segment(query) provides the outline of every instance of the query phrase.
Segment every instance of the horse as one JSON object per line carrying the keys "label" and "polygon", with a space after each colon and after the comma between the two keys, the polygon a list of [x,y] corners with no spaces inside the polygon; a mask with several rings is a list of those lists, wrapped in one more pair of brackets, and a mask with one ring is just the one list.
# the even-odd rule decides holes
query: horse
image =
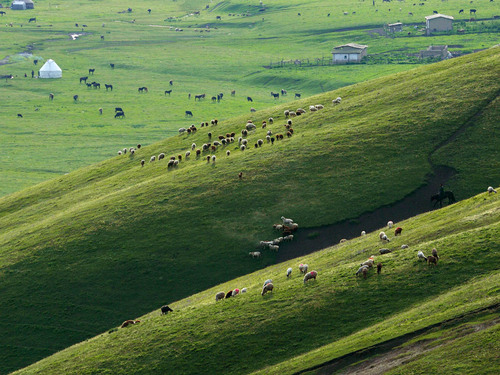
{"label": "horse", "polygon": [[445,191],[441,197],[439,194],[435,194],[431,196],[431,204],[435,199],[435,202],[433,206],[434,208],[439,202],[440,207],[442,207],[442,201],[446,198],[448,198],[448,204],[451,204],[456,202],[455,196],[454,195],[452,191]]}
{"label": "horse", "polygon": [[100,90],[100,83],[96,82],[93,82],[92,84],[95,89],[99,88]]}
{"label": "horse", "polygon": [[200,100],[205,98],[205,94],[200,94],[202,95],[195,95],[195,102],[196,100],[200,101]]}
{"label": "horse", "polygon": [[92,74],[93,75],[95,71],[95,68],[92,68],[88,70],[89,74]]}
{"label": "horse", "polygon": [[138,87],[138,92],[146,92],[147,94],[148,90],[147,87],[140,87],[139,89]]}
{"label": "horse", "polygon": [[80,77],[80,83],[81,85],[82,81],[86,83],[86,82],[88,78],[88,76],[84,76],[86,77]]}
{"label": "horse", "polygon": [[474,13],[475,15],[476,13],[476,9],[470,9],[470,14]]}
{"label": "horse", "polygon": [[125,116],[124,112],[123,111],[120,111],[116,112],[116,113],[114,117],[117,118],[124,118]]}
{"label": "horse", "polygon": [[173,90],[165,90],[165,96],[167,93],[170,97],[170,95],[172,91]]}
{"label": "horse", "polygon": [[185,115],[191,117],[193,117],[193,113],[190,111],[185,111]]}
{"label": "horse", "polygon": [[299,93],[295,93],[295,98],[301,98],[301,94]]}
{"label": "horse", "polygon": [[32,18],[30,18],[28,22],[30,23],[31,22],[35,22],[36,24],[36,17]]}
{"label": "horse", "polygon": [[248,102],[253,102],[252,98],[248,96],[247,99]]}
{"label": "horse", "polygon": [[275,97],[273,98],[275,99],[279,99],[279,93],[277,93],[271,92],[271,96]]}
{"label": "horse", "polygon": [[113,91],[113,85],[111,84],[105,84],[106,91],[108,91],[108,89],[112,89],[110,90]]}

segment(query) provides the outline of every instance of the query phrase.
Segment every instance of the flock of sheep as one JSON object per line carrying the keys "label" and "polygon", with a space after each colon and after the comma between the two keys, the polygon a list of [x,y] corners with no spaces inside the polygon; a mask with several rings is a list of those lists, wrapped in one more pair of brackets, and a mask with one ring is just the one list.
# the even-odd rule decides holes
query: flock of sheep
{"label": "flock of sheep", "polygon": [[[182,160],[190,160],[193,151],[197,160],[203,155],[206,159],[207,163],[215,164],[217,157],[213,154],[220,148],[225,148],[229,145],[236,142],[236,134],[235,132],[218,135],[216,140],[211,140],[215,137],[210,130],[207,132],[208,142],[199,147],[196,143],[192,143],[189,149],[182,154],[171,156],[167,164],[168,169],[178,167]],[[267,120],[262,121],[261,128],[266,130],[265,142],[263,137],[254,142],[254,148],[261,148],[265,143],[273,145],[275,141],[283,140],[285,136],[281,133],[273,133],[273,131],[266,128],[268,124],[274,124],[274,119],[271,117]],[[239,151],[245,151],[250,145],[247,136],[256,132],[257,127],[252,120],[248,120],[245,126],[241,131],[241,136],[237,139]],[[284,114],[287,123],[283,124],[285,135],[289,138],[293,136],[294,130],[292,127],[293,122],[292,118],[307,113],[304,109],[299,108],[294,111],[285,109]],[[187,128],[180,128],[178,131],[180,135],[197,133],[198,129],[194,124]],[[132,147],[123,149],[118,151],[118,155],[124,155],[128,152],[132,158],[140,147],[138,144],[137,148]],[[152,155],[149,159],[150,163],[164,159],[166,156],[165,151],[157,155]],[[218,120],[214,119],[209,122],[201,122],[200,128],[211,126],[215,128],[218,124]],[[309,112],[315,112],[324,108],[323,104],[309,105]],[[342,99],[338,97],[332,100],[332,105],[339,104]],[[231,150],[226,150],[225,154],[228,158],[231,154]],[[141,159],[140,163],[143,167],[146,163],[146,159]],[[289,236],[286,240],[292,240]]]}

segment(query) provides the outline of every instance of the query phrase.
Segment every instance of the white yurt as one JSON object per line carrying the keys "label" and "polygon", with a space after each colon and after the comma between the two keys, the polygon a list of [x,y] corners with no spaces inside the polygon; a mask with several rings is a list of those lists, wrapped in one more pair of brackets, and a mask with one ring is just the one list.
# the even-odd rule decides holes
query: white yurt
{"label": "white yurt", "polygon": [[62,71],[60,67],[56,64],[54,60],[50,59],[46,61],[46,62],[39,71],[39,78],[61,78],[62,76]]}

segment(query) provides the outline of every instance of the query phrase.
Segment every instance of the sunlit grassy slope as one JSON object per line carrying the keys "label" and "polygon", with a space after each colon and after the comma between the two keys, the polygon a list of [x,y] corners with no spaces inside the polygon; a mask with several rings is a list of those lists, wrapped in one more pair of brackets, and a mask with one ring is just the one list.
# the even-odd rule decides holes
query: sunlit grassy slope
{"label": "sunlit grassy slope", "polygon": [[[278,103],[290,103],[298,92],[304,97],[413,68],[413,64],[380,63],[375,65],[319,66],[300,67],[293,64],[284,69],[266,69],[271,62],[297,60],[314,62],[317,59],[328,61],[334,46],[354,42],[368,45],[368,53],[393,55],[414,54],[430,45],[448,44],[451,52],[488,48],[498,42],[497,33],[484,30],[483,21],[468,23],[467,26],[458,26],[460,20],[468,20],[468,15],[457,15],[459,9],[470,7],[466,0],[443,2],[441,0],[427,0],[425,6],[415,6],[410,1],[396,6],[377,0],[375,8],[370,1],[352,2],[351,0],[324,1],[275,0],[261,4],[244,0],[214,2],[192,0],[160,1],[160,0],[135,0],[132,5],[119,0],[37,1],[35,10],[7,12],[1,17],[0,60],[6,60],[6,65],[0,65],[0,75],[14,74],[14,80],[0,80],[0,197],[110,157],[122,143],[150,144],[176,134],[177,128],[213,118],[228,119],[257,109],[269,108]],[[464,27],[468,33],[451,35],[417,36],[412,24],[422,26],[433,9],[456,17],[457,27]],[[43,80],[30,78],[32,69],[36,75],[41,66],[49,58],[54,59],[63,70],[63,79]],[[396,38],[379,34],[385,24],[400,20],[412,31],[408,37],[407,30]],[[482,2],[474,5],[477,8],[477,19],[492,18],[500,8],[496,2]],[[90,89],[78,80],[84,75],[101,84],[101,89]],[[269,92],[287,89],[289,94],[274,101]],[[124,108],[127,117],[119,120],[114,119],[114,107]],[[190,92],[193,95],[206,93],[206,100],[187,99]],[[220,103],[213,103],[210,97],[224,92],[224,98]],[[138,87],[148,86],[148,94],[138,94]],[[113,91],[104,90],[104,84],[113,84]],[[186,109],[194,114],[193,118],[185,116]],[[69,34],[81,34],[75,41]],[[96,73],[89,75],[88,68],[94,68]],[[49,93],[54,93],[54,101],[49,101]],[[173,90],[171,95],[164,95],[165,90]],[[248,95],[254,99],[250,104],[246,99]],[[230,97],[231,90],[236,90],[236,96]],[[75,104],[72,96],[80,96]],[[38,22],[28,22],[34,16]]]}
{"label": "sunlit grassy slope", "polygon": [[[376,232],[298,259],[291,260],[230,281],[171,304],[174,312],[162,317],[158,309],[140,318],[141,323],[124,329],[112,330],[60,352],[23,370],[19,374],[51,373],[86,374],[172,373],[177,372],[188,374],[209,373],[241,374],[256,371],[261,374],[289,374],[304,370],[369,347],[443,322],[466,317],[489,307],[497,309],[482,318],[488,329],[476,334],[477,329],[466,330],[466,325],[474,323],[474,317],[468,319],[454,335],[471,337],[454,341],[444,340],[447,332],[431,331],[434,338],[443,335],[442,346],[414,358],[394,373],[446,373],[453,370],[469,373],[490,373],[499,366],[495,351],[498,347],[498,314],[500,275],[497,259],[500,249],[500,200],[498,195],[484,193],[448,207],[397,223],[404,228],[403,234],[388,245],[394,252],[382,256],[377,254],[382,245]],[[359,264],[372,254],[383,265],[382,273],[370,272],[366,280],[354,276]],[[297,268],[299,262],[305,262],[319,273],[317,280],[304,284]],[[218,290],[226,291],[236,287],[248,287],[248,293],[215,303],[214,296]],[[432,248],[437,248],[440,256],[437,266],[432,267],[417,259],[418,249],[429,255]],[[436,356],[463,353],[462,345],[476,354],[467,361],[462,355],[450,355],[443,367],[436,364]],[[270,277],[275,285],[274,293],[260,296],[261,284]],[[284,274],[288,266],[294,269],[290,278]],[[409,248],[401,250],[401,244],[408,244]]]}
{"label": "sunlit grassy slope", "polygon": [[[433,151],[471,121],[474,130],[479,122],[486,128],[498,133],[498,47],[480,53],[352,86],[246,116],[220,122],[217,127],[199,128],[196,134],[176,136],[138,150],[135,155],[118,156],[0,199],[0,309],[2,333],[0,337],[2,372],[22,367],[75,343],[94,336],[125,319],[138,316],[171,302],[274,263],[275,255],[265,251],[263,259],[253,260],[247,254],[256,248],[259,240],[273,238],[272,225],[283,215],[294,218],[301,226],[311,227],[340,221],[397,201],[424,183],[426,174],[432,171],[428,159]],[[165,152],[168,157],[185,153],[194,141],[198,147],[209,141],[207,134],[239,133],[250,117],[257,124],[272,115],[275,123],[248,135],[250,148],[242,153],[236,143],[215,151],[216,163],[206,163],[205,157],[184,159],[175,170],[167,170],[165,161],[148,163],[150,156]],[[491,156],[461,178],[475,182],[454,193],[460,199],[477,194],[500,178],[491,166],[498,157],[498,149],[494,149],[495,137],[485,137],[475,145],[474,153],[490,150]],[[306,108],[307,113],[293,119],[294,136],[256,149],[252,145],[268,131],[284,133],[284,109]],[[294,341],[294,348],[273,349],[296,355],[332,341],[331,334],[311,334],[307,343]],[[257,319],[271,337],[288,328],[264,312]],[[339,333],[342,337],[376,321],[385,312],[376,312],[363,323],[351,323],[346,315],[346,326]],[[460,134],[453,152],[454,162],[465,165],[473,147],[462,147]],[[315,318],[316,324],[329,324],[327,318],[305,311],[298,316],[305,321]],[[406,303],[422,302],[426,295],[404,297],[408,290],[393,294]],[[492,269],[487,255],[479,270],[460,276],[462,280]],[[452,279],[440,281],[439,292],[458,284]],[[323,104],[325,109],[312,113],[308,109],[311,104]],[[348,287],[348,301],[367,298],[364,293],[352,297]],[[338,96],[343,97],[341,105],[333,106],[330,101]],[[227,366],[232,371],[244,368],[235,363]],[[242,333],[249,340],[260,340],[258,336]],[[352,264],[345,272],[351,284]],[[260,280],[252,279],[252,294]],[[262,363],[280,362],[280,356]],[[284,295],[284,304],[295,303]],[[140,159],[146,159],[146,166],[140,167]],[[257,370],[253,361],[247,369]],[[379,218],[381,227],[388,218]],[[383,302],[374,298],[375,305]]]}

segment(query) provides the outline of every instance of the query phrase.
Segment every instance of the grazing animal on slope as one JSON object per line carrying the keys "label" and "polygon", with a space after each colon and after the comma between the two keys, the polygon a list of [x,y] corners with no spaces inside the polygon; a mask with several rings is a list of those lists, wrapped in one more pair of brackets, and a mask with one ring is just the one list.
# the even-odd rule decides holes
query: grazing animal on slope
{"label": "grazing animal on slope", "polygon": [[173,312],[173,310],[167,305],[163,305],[161,308],[161,314],[164,315],[162,314],[167,314],[169,312]]}

